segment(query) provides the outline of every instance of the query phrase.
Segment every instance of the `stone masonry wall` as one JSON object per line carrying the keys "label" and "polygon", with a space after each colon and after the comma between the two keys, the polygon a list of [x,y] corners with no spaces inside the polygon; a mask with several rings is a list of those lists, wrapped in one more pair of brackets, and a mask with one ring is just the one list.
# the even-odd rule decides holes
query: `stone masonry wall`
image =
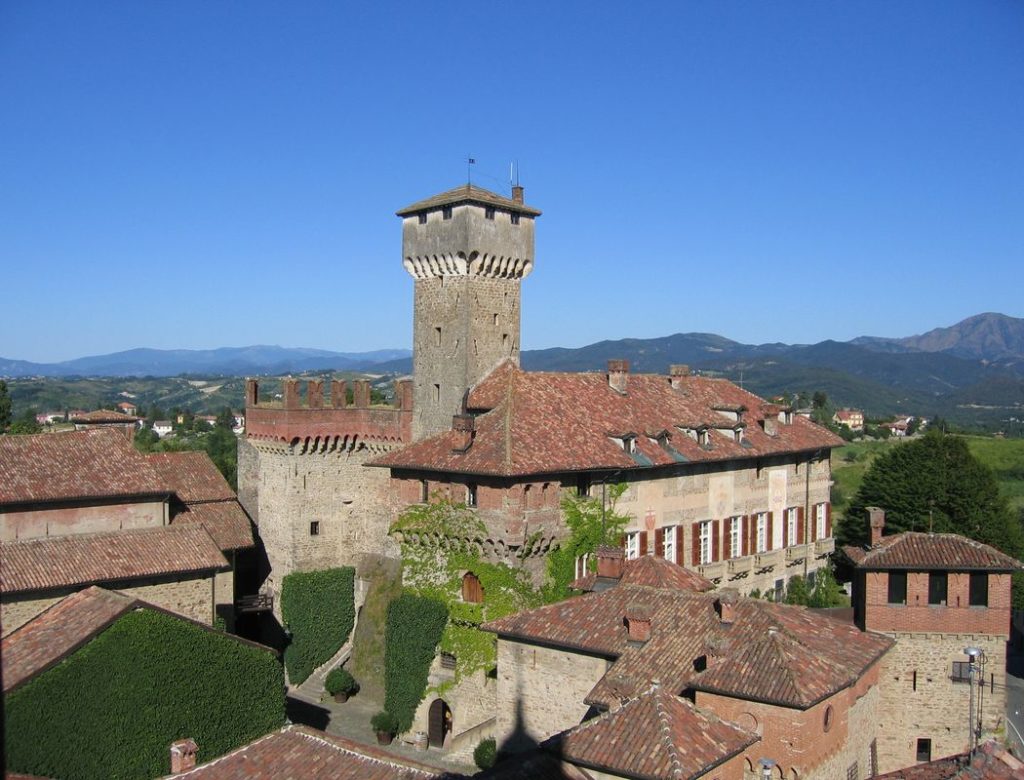
{"label": "stone masonry wall", "polygon": [[[213,623],[214,589],[214,576],[207,576],[181,579],[145,580],[125,586],[110,586],[113,589],[209,625]],[[4,637],[77,589],[62,589],[57,591],[19,596],[5,595],[0,602],[0,621]]]}
{"label": "stone masonry wall", "polygon": [[970,687],[967,683],[958,683],[951,680],[953,661],[967,661],[963,648],[976,646],[985,652],[983,733],[990,734],[1000,728],[1005,711],[1006,636],[938,633],[892,633],[898,642],[884,660],[881,683],[881,707],[877,729],[880,772],[890,772],[916,763],[917,739],[931,739],[931,754],[933,759],[964,752],[968,746],[968,715]]}
{"label": "stone masonry wall", "polygon": [[514,752],[526,750],[548,737],[581,722],[589,708],[583,702],[588,693],[607,671],[609,665],[607,659],[498,638],[497,718],[496,737],[499,749]]}

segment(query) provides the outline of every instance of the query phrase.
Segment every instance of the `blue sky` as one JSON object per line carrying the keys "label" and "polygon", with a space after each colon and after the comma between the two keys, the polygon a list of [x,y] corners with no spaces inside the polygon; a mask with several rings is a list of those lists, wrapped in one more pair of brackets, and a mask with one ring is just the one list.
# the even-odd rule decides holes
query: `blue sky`
{"label": "blue sky", "polygon": [[1024,2],[814,2],[516,3],[45,2],[11,0],[0,5],[0,195],[0,357],[47,361],[138,347],[201,348],[267,343],[352,351],[411,346],[412,282],[401,267],[399,207],[465,181],[467,153],[476,157],[475,183],[506,192],[509,161],[518,159],[528,202],[539,208],[536,268],[523,287],[523,347],[576,346],[602,340],[705,330],[744,342],[845,340],[860,335],[911,335],[988,310],[1024,317]]}

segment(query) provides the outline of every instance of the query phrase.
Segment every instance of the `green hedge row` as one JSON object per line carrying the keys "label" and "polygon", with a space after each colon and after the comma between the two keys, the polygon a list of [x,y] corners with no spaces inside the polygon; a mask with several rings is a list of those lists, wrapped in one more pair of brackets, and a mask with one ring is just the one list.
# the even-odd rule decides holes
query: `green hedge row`
{"label": "green hedge row", "polygon": [[142,609],[126,614],[92,641],[60,663],[5,697],[6,764],[9,771],[70,780],[151,778],[169,773],[169,746],[173,741],[191,737],[199,744],[199,761],[208,761],[283,725],[285,716],[284,676],[277,655],[157,611]]}
{"label": "green hedge row", "polygon": [[443,602],[406,593],[390,603],[387,616],[385,655],[385,709],[397,718],[400,734],[411,727],[414,715],[427,687],[429,669],[448,619],[447,610]]}
{"label": "green hedge row", "polygon": [[354,601],[354,570],[351,566],[327,570],[295,573],[285,577],[282,583],[281,607],[284,623],[293,636],[284,653],[285,664],[291,684],[301,684],[316,669],[328,661],[343,645],[352,631],[355,616]]}

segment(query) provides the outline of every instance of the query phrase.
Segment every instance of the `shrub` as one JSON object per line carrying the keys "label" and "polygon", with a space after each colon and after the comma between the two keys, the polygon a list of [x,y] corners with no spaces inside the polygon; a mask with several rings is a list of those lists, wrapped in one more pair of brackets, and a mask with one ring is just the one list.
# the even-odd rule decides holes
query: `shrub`
{"label": "shrub", "polygon": [[481,741],[476,747],[473,755],[475,764],[481,769],[485,770],[493,767],[496,759],[496,740],[493,738],[488,738]]}
{"label": "shrub", "polygon": [[352,675],[345,669],[341,667],[336,667],[329,672],[325,679],[325,688],[328,693],[332,695],[340,693],[353,694],[358,690],[358,685]]}
{"label": "shrub", "polygon": [[393,735],[398,733],[399,727],[398,719],[390,712],[383,710],[374,715],[371,719],[371,728],[376,732],[381,732],[388,733]]}
{"label": "shrub", "polygon": [[447,609],[440,601],[404,593],[390,604],[387,617],[385,657],[385,708],[397,718],[398,732],[407,731],[411,726],[416,709],[422,699],[427,686],[429,669],[448,619]]}
{"label": "shrub", "polygon": [[225,635],[203,629],[187,621],[154,610],[142,609],[127,613],[77,652],[5,696],[5,739],[8,770],[38,776],[105,780],[164,776],[168,771],[168,745],[179,738],[193,737],[199,745],[199,761],[206,762],[284,724],[283,670],[275,654]]}
{"label": "shrub", "polygon": [[354,570],[351,566],[319,571],[294,573],[285,577],[282,584],[281,606],[283,619],[292,637],[283,655],[291,684],[302,684],[316,668],[326,663],[342,646],[351,632],[354,622]]}

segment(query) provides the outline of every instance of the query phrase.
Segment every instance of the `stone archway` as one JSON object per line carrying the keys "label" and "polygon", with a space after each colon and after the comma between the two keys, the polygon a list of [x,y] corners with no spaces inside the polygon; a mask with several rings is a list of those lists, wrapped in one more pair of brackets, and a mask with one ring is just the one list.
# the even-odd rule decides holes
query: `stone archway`
{"label": "stone archway", "polygon": [[430,706],[428,716],[428,746],[433,747],[443,747],[446,738],[451,731],[453,718],[451,708],[443,699],[437,698]]}

